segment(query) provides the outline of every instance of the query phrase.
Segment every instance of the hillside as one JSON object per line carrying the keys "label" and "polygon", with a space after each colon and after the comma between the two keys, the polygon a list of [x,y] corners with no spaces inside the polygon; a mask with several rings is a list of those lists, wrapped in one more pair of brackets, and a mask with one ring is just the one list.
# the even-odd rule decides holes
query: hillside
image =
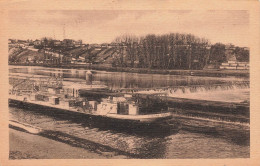
{"label": "hillside", "polygon": [[[99,64],[111,64],[116,61],[120,59],[116,48],[98,48],[86,46],[83,47],[71,48],[69,48],[61,51],[61,54],[65,55],[67,57],[84,60],[85,62]],[[29,61],[32,62],[39,62],[44,60],[44,54],[42,48],[38,51],[33,51],[32,49],[28,49],[19,47],[12,47],[10,48],[9,49],[9,62],[25,63]],[[219,66],[222,62],[234,60],[241,61],[249,61],[249,60],[248,56],[244,50],[237,48],[234,50],[229,50],[221,53],[218,51],[214,53],[213,51],[210,57],[213,62],[212,64],[208,64],[203,68],[214,69],[219,68]],[[54,52],[60,52],[61,49],[55,49]],[[126,52],[123,53],[126,54]]]}
{"label": "hillside", "polygon": [[[72,58],[79,59],[77,58],[81,57],[85,58],[87,62],[98,63],[112,63],[116,50],[115,48],[106,48],[98,49],[86,47],[77,47],[79,48],[74,48],[64,51],[60,53],[63,54]],[[35,51],[34,51],[27,49],[22,48],[18,48],[12,47],[14,48],[9,48],[9,61],[11,62],[15,62],[24,63],[29,60],[42,61],[44,60],[44,55],[43,50]],[[59,51],[57,50],[53,50],[57,52]]]}
{"label": "hillside", "polygon": [[77,59],[77,58],[81,57],[85,58],[87,62],[102,63],[107,63],[107,60],[110,64],[112,62],[112,58],[114,53],[115,53],[115,48],[103,48],[99,49],[93,48],[82,47],[73,49],[70,50],[65,52],[65,54],[70,55],[72,57]]}
{"label": "hillside", "polygon": [[9,51],[9,61],[12,62],[21,62],[23,63],[30,59],[33,60],[39,61],[43,61],[44,57],[44,56],[43,52],[39,52],[26,49],[20,48],[10,48]]}

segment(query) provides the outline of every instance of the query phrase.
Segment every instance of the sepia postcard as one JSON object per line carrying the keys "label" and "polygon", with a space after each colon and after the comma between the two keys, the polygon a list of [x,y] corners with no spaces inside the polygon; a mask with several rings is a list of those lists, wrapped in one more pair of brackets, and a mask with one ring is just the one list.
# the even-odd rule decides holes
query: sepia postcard
{"label": "sepia postcard", "polygon": [[259,1],[254,0],[248,1],[208,1],[204,0],[194,1],[146,1],[123,1],[119,0],[101,1],[88,1],[13,0],[0,2],[1,16],[0,34],[1,64],[1,99],[0,142],[1,146],[0,159],[0,166],[19,165],[159,165],[217,165],[221,166],[240,165],[256,166],[260,164],[259,140],[260,136],[258,103],[259,95],[259,30]]}

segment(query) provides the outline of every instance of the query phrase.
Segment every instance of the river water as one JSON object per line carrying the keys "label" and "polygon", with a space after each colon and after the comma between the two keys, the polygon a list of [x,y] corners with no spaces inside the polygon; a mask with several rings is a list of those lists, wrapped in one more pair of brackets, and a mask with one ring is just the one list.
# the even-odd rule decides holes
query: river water
{"label": "river water", "polygon": [[[44,130],[51,131],[52,135],[58,136],[60,141],[71,139],[70,143],[74,145],[80,144],[82,148],[91,149],[89,146],[83,147],[86,145],[70,137],[75,137],[110,147],[113,149],[112,152],[121,151],[115,154],[118,155],[124,155],[130,158],[165,158],[169,159],[180,158],[245,158],[249,157],[249,145],[239,145],[227,139],[201,133],[195,133],[182,130],[176,133],[163,137],[159,137],[133,134],[125,132],[117,132],[110,130],[102,130],[98,128],[89,127],[88,123],[74,121],[68,118],[62,118],[56,114],[51,116],[42,113],[36,110],[32,110],[30,111],[19,108],[9,107],[10,115],[10,119],[42,128]],[[99,152],[107,152],[107,149],[100,149]],[[66,134],[66,137],[62,135],[59,133]]]}
{"label": "river water", "polygon": [[[72,117],[66,117],[57,113],[50,114],[46,114],[38,110],[28,110],[24,108],[9,107],[10,119],[16,121],[39,127],[49,132],[47,135],[52,135],[59,136],[60,141],[68,140],[73,144],[80,144],[82,148],[91,149],[89,145],[82,144],[82,140],[90,141],[94,144],[99,144],[108,147],[109,151],[115,151],[116,153],[122,154],[130,158],[165,158],[169,159],[174,158],[244,158],[249,157],[250,145],[238,144],[222,137],[201,133],[181,130],[178,132],[165,136],[160,137],[156,136],[140,135],[131,133],[100,129],[92,127],[88,122],[73,120]],[[219,86],[228,84],[228,86],[249,81],[249,78],[229,77],[224,77],[220,78],[214,77],[184,76],[149,74],[123,73],[117,72],[93,71],[93,81],[108,86],[110,90],[127,89],[149,89],[170,87],[173,88],[177,87],[204,86],[210,86],[215,85]],[[82,82],[86,80],[86,70],[66,69],[61,69],[38,67],[27,67],[9,66],[9,73],[21,73],[31,75],[60,76],[65,79]],[[240,102],[244,100],[249,100],[249,88],[239,88],[233,87],[226,90],[238,89],[242,89],[243,93],[236,102]],[[224,101],[231,102],[236,98],[228,96]],[[97,151],[106,152],[106,148],[102,148]],[[211,98],[206,95],[200,99]],[[219,89],[216,94],[222,95]],[[225,91],[226,94],[232,94],[232,91],[229,92]],[[74,137],[82,139],[79,141]],[[210,100],[217,100],[215,97]],[[236,95],[241,94],[237,92]]]}
{"label": "river water", "polygon": [[[99,82],[107,86],[113,90],[129,88],[136,88],[134,89],[143,88],[147,89],[150,88],[168,87],[179,86],[186,86],[199,85],[208,86],[214,84],[234,83],[239,82],[248,81],[248,78],[234,77],[216,77],[194,76],[167,75],[155,74],[141,74],[137,73],[117,72],[96,71],[92,71],[93,75],[93,81]],[[30,67],[24,66],[26,67],[16,66],[9,66],[9,73],[20,73],[37,75],[54,76],[59,76],[65,78],[78,78],[73,80],[75,81],[86,80],[86,74],[88,70],[72,69],[44,68],[46,67]]]}

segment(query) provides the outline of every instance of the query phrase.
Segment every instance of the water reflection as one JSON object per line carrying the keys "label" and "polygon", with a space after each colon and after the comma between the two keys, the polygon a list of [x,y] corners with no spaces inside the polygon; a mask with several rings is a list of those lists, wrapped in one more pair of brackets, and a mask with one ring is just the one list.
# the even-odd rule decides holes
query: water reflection
{"label": "water reflection", "polygon": [[[93,71],[93,81],[100,82],[108,87],[112,90],[125,89],[136,89],[149,88],[170,87],[180,86],[201,85],[221,84],[225,83],[230,82],[249,81],[247,78],[237,78],[233,77],[219,78],[211,77],[189,76],[170,75],[150,74],[143,74],[133,73],[117,72]],[[58,69],[52,68],[52,69],[40,67],[31,67],[25,68],[10,66],[9,69],[10,73],[23,73],[40,75],[51,76],[56,76],[66,78],[76,78],[86,80],[86,74],[87,70],[69,69]]]}

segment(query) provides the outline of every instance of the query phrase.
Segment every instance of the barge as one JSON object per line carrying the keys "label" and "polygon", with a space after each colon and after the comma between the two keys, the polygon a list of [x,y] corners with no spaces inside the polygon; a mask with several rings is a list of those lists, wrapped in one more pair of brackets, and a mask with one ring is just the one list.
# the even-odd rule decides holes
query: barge
{"label": "barge", "polygon": [[[61,118],[67,118],[70,120],[74,120],[93,126],[101,128],[124,131],[128,132],[143,133],[149,133],[154,135],[159,134],[167,134],[178,131],[180,127],[178,123],[173,121],[173,117],[171,112],[167,112],[148,114],[143,114],[145,115],[138,114],[138,107],[130,106],[131,107],[127,114],[119,114],[119,109],[112,108],[109,102],[101,102],[98,106],[89,107],[93,102],[90,104],[89,105],[87,110],[86,107],[74,107],[66,106],[49,102],[41,101],[33,101],[26,97],[22,96],[9,95],[9,105],[15,107],[20,107],[25,108],[28,110],[39,111],[45,114],[50,114],[53,116],[57,116],[61,115]],[[104,104],[108,106],[110,110],[104,107]],[[120,103],[117,104],[113,106],[120,106]]]}
{"label": "barge", "polygon": [[[10,80],[9,101],[9,106],[22,107],[27,110],[40,111],[41,113],[48,114],[55,116],[61,115],[60,118],[67,118],[69,120],[74,120],[101,128],[120,130],[128,132],[138,132],[142,133],[146,132],[155,133],[170,133],[168,132],[179,130],[179,125],[173,121],[172,113],[165,108],[157,108],[153,107],[147,108],[141,108],[139,101],[133,99],[132,95],[127,94],[115,95],[93,95],[94,91],[98,94],[102,91],[109,93],[106,86],[102,85],[96,85],[92,83],[88,84],[80,82],[76,82],[64,81],[63,78],[41,78],[18,78],[11,76]],[[86,78],[87,82],[92,78]],[[85,95],[81,95],[83,90]]]}

